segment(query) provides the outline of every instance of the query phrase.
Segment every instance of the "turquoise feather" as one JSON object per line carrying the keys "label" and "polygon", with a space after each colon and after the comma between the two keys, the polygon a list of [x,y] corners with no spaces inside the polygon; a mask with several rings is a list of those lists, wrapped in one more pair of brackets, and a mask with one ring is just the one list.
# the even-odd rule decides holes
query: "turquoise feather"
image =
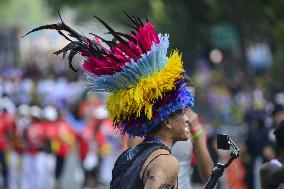
{"label": "turquoise feather", "polygon": [[90,91],[97,92],[109,92],[114,93],[120,91],[118,90],[123,90],[128,89],[132,86],[137,84],[141,78],[150,76],[156,71],[161,70],[165,65],[167,61],[167,50],[169,46],[169,35],[165,34],[166,35],[159,35],[160,43],[157,45],[153,43],[150,51],[143,55],[136,63],[132,58],[131,63],[126,64],[123,68],[121,72],[117,72],[112,75],[105,75],[98,77],[90,73],[85,73],[86,77],[88,81],[88,87]]}

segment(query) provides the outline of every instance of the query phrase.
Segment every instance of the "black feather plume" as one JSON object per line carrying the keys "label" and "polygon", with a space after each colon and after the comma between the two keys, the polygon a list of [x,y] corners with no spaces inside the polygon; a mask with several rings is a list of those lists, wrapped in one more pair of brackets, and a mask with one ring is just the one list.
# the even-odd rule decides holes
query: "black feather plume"
{"label": "black feather plume", "polygon": [[78,72],[79,70],[80,69],[75,69],[72,64],[72,60],[74,56],[78,53],[78,51],[74,49],[70,50],[70,52],[68,58],[69,62],[69,66],[74,72]]}

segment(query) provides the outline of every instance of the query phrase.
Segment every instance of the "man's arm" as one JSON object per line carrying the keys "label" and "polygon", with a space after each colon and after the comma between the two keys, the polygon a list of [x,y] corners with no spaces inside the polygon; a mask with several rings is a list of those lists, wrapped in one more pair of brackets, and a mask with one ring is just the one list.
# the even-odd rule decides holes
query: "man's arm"
{"label": "man's arm", "polygon": [[[165,152],[169,154],[167,151],[163,150],[157,150],[148,158],[143,166],[142,170],[140,175],[143,180],[144,185],[144,189],[173,189],[177,188],[177,179],[178,175],[179,167],[178,161],[172,155],[161,155],[156,158],[151,162],[151,160],[155,157],[160,154],[165,154]],[[144,170],[145,170],[144,177],[145,178],[142,178]]]}
{"label": "man's arm", "polygon": [[203,134],[196,139],[193,142],[194,153],[196,154],[197,160],[197,166],[200,174],[203,181],[207,181],[210,177],[213,167],[213,162],[208,151],[206,143],[206,139],[204,134]]}
{"label": "man's arm", "polygon": [[206,143],[206,139],[205,134],[201,125],[198,119],[198,115],[193,111],[191,109],[187,109],[187,114],[191,120],[191,126],[192,140],[194,152],[197,158],[197,164],[198,170],[202,179],[204,182],[208,180],[209,179],[214,165],[208,150]]}

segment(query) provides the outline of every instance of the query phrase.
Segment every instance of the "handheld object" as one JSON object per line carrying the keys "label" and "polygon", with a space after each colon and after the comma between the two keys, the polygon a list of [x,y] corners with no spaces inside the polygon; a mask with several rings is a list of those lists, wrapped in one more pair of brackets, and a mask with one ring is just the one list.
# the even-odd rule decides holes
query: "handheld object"
{"label": "handheld object", "polygon": [[218,179],[222,176],[225,169],[226,168],[236,159],[239,157],[240,150],[239,148],[232,139],[228,135],[224,134],[218,134],[217,137],[217,147],[218,149],[229,150],[231,149],[230,158],[226,164],[217,163],[215,167],[213,169],[210,178],[206,184],[205,187],[205,189],[213,189],[218,181]]}

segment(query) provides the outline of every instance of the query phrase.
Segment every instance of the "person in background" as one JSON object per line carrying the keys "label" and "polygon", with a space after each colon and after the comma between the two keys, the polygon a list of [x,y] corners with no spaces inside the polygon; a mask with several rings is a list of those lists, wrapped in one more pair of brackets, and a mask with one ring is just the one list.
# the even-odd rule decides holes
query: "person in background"
{"label": "person in background", "polygon": [[[113,124],[110,120],[107,112],[104,105],[101,105],[95,109],[94,115],[96,118],[101,120],[98,128],[97,129],[97,134],[96,138],[97,141],[101,141],[100,143],[98,142],[99,146],[99,150],[98,153],[102,160],[101,161],[99,168],[99,172],[98,179],[99,183],[106,184],[107,184],[111,181],[112,175],[112,170],[114,163],[117,158],[121,153],[121,145],[120,147],[121,138],[112,126]],[[106,139],[104,143],[102,139]]]}
{"label": "person in background", "polygon": [[262,111],[258,112],[253,111],[248,113],[246,117],[246,121],[248,126],[248,130],[246,136],[245,142],[247,153],[250,159],[249,160],[246,165],[245,178],[245,182],[248,187],[248,188],[257,189],[260,187],[259,169],[263,162],[262,159],[262,153],[266,143],[265,138],[267,130],[266,131],[264,118],[266,113]]}
{"label": "person in background", "polygon": [[15,110],[15,106],[8,96],[4,95],[6,96],[1,97],[0,100],[0,171],[2,175],[3,181],[3,183],[0,183],[0,189],[1,187],[6,188],[8,188],[9,180],[9,173],[7,157],[7,152],[9,148],[9,141],[11,141],[11,139],[16,127]]}
{"label": "person in background", "polygon": [[44,169],[45,179],[44,181],[45,189],[53,189],[55,185],[55,179],[54,174],[56,166],[56,153],[54,153],[53,146],[54,146],[54,142],[58,137],[59,133],[58,128],[58,121],[57,123],[58,117],[58,113],[54,106],[48,105],[43,108],[42,113],[42,122],[45,136],[44,137],[44,160],[47,162],[43,165],[46,166],[42,169]]}
{"label": "person in background", "polygon": [[284,189],[284,121],[282,121],[274,132],[274,133],[276,140],[277,147],[278,149],[277,158],[271,160],[263,165],[260,170],[261,184],[262,189]]}
{"label": "person in background", "polygon": [[271,114],[272,116],[272,123],[267,129],[265,138],[262,140],[264,140],[266,144],[263,150],[263,153],[264,161],[270,161],[270,160],[275,158],[276,154],[276,142],[275,137],[273,133],[277,127],[280,123],[280,122],[284,120],[284,109],[283,105],[279,104],[275,104],[273,110]]}
{"label": "person in background", "polygon": [[65,169],[66,160],[69,154],[70,154],[75,142],[75,129],[72,127],[70,122],[63,116],[62,112],[59,112],[59,116],[57,120],[53,123],[56,125],[58,134],[56,139],[58,147],[55,154],[56,155],[55,174],[56,183],[56,187],[59,188],[59,184],[60,184],[63,173],[64,167]]}
{"label": "person in background", "polygon": [[15,189],[20,188],[18,187],[22,185],[22,159],[24,143],[23,138],[23,133],[30,123],[29,108],[30,107],[26,104],[22,104],[17,107],[16,126],[16,128],[13,133],[13,138],[12,136],[9,164],[9,174],[10,172],[9,181],[9,185],[10,189]]}
{"label": "person in background", "polygon": [[82,134],[85,139],[88,143],[88,150],[85,158],[83,162],[83,167],[85,175],[85,187],[95,187],[100,181],[99,182],[99,177],[101,173],[101,166],[104,159],[104,156],[107,155],[108,151],[106,147],[108,146],[105,134],[102,132],[104,125],[105,120],[108,116],[107,112],[106,111],[102,105],[98,105],[98,106],[92,108],[91,115],[85,128],[84,129]]}
{"label": "person in background", "polygon": [[44,189],[44,176],[45,172],[44,168],[45,158],[44,160],[45,154],[44,149],[45,143],[45,139],[44,126],[41,119],[42,109],[38,106],[32,105],[29,110],[29,114],[31,117],[31,121],[28,127],[24,131],[24,139],[25,145],[24,143],[23,164],[23,180],[22,184],[24,189],[36,188],[39,189]]}

